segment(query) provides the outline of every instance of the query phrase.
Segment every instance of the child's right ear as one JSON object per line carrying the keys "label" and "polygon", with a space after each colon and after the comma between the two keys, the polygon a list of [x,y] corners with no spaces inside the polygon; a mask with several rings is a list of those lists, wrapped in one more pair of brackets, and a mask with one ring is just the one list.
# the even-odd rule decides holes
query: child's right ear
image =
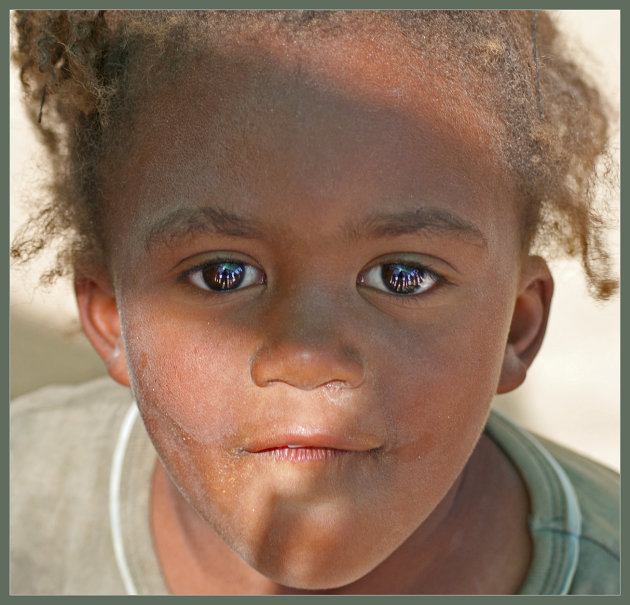
{"label": "child's right ear", "polygon": [[84,330],[91,344],[103,360],[111,377],[119,383],[125,386],[130,386],[130,382],[122,340],[120,323],[116,301],[112,287],[107,279],[99,280],[81,277],[75,280],[75,292],[77,300],[80,319]]}

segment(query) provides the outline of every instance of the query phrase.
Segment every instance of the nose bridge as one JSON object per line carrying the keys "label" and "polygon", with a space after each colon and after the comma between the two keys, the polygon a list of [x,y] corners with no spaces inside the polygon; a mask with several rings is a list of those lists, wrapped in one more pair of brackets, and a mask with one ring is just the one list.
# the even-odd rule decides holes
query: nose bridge
{"label": "nose bridge", "polygon": [[350,309],[340,296],[313,283],[306,285],[296,283],[282,299],[271,303],[261,319],[261,327],[264,337],[261,345],[252,358],[251,373],[253,381],[260,387],[280,382],[299,388],[309,390],[332,383],[353,388],[361,384],[364,376],[364,368],[358,351],[353,340],[350,322]]}
{"label": "nose bridge", "polygon": [[307,339],[325,339],[334,328],[335,324],[343,322],[344,307],[348,304],[339,293],[324,279],[318,279],[313,272],[299,280],[293,280],[291,285],[283,289],[283,294],[276,299],[270,307],[269,320],[274,325],[278,338],[285,334],[287,338]]}

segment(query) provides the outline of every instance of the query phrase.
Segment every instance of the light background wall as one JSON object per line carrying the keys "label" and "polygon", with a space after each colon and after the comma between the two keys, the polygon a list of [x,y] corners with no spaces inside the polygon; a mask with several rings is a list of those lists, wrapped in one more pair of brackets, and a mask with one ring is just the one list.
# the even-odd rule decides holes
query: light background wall
{"label": "light background wall", "polygon": [[[524,426],[580,451],[615,468],[619,468],[619,373],[620,322],[618,298],[605,304],[598,304],[588,297],[580,268],[576,262],[561,262],[552,265],[556,287],[548,332],[542,350],[530,371],[525,384],[513,393],[496,397],[494,405]],[[45,261],[23,269],[13,268],[11,280],[11,392],[13,397],[46,384],[79,382],[105,374],[103,365],[80,332],[71,285],[61,280],[53,288],[43,289],[36,284]],[[620,11],[559,11],[556,16],[568,37],[577,59],[585,65],[618,108],[619,104]],[[46,170],[44,157],[22,112],[16,72],[12,70],[11,78],[11,235],[24,220],[23,205]],[[611,233],[613,250],[619,250],[619,233]],[[614,145],[618,151],[618,138]]]}

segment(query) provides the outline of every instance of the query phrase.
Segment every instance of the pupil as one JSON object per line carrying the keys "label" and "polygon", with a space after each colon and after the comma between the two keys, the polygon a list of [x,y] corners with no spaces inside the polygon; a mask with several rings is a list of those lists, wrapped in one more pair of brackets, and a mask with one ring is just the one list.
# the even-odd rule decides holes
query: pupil
{"label": "pupil", "polygon": [[419,268],[393,264],[383,265],[382,272],[383,281],[389,289],[397,293],[404,294],[414,293],[423,283],[424,279],[424,272]]}
{"label": "pupil", "polygon": [[225,263],[214,263],[207,266],[202,272],[204,280],[211,289],[220,291],[225,290],[229,290],[237,287],[241,282],[244,276],[244,269],[243,265],[235,263]]}

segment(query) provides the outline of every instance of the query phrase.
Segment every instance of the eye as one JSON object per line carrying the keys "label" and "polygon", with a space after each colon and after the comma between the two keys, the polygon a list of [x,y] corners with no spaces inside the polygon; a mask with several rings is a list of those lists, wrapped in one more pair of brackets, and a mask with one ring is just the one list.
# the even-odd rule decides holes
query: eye
{"label": "eye", "polygon": [[441,277],[427,268],[419,265],[394,263],[386,263],[372,267],[360,275],[358,281],[360,285],[365,286],[393,294],[408,295],[418,294],[428,291],[441,281]]}
{"label": "eye", "polygon": [[227,261],[212,261],[192,269],[186,273],[187,279],[195,286],[204,290],[218,292],[227,292],[245,288],[253,285],[265,283],[265,276],[262,271],[248,264],[239,262]]}

